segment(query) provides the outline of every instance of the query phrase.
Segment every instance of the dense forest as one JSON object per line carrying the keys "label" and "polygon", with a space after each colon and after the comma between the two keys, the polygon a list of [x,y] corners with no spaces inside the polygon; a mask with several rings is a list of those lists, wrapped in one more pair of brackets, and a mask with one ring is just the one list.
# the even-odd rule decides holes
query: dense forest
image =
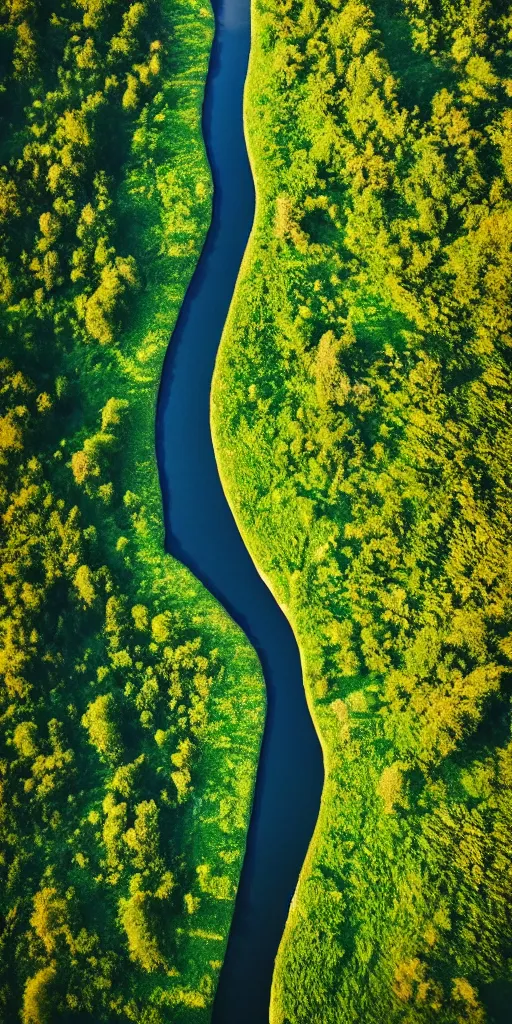
{"label": "dense forest", "polygon": [[0,7],[0,319],[1,325],[0,406],[0,786],[0,1020],[25,1024],[207,1021],[226,942],[241,863],[264,709],[262,677],[257,659],[237,627],[182,566],[164,555],[163,521],[154,446],[155,405],[165,348],[210,219],[211,186],[200,133],[200,109],[212,32],[212,11],[195,0],[2,0]]}
{"label": "dense forest", "polygon": [[257,218],[217,362],[213,396],[213,426],[223,481],[246,543],[293,623],[302,651],[307,691],[324,750],[327,778],[317,830],[292,905],[273,980],[272,1024],[506,1023],[512,1003],[510,894],[511,888],[512,764],[509,711],[512,654],[511,491],[512,447],[512,9],[506,0],[257,0],[245,117],[258,193]]}

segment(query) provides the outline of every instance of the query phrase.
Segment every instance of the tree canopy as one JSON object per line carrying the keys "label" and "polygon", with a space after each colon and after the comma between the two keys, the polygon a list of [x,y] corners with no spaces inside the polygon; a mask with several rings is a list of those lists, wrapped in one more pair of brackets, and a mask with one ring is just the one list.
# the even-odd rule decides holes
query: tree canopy
{"label": "tree canopy", "polygon": [[[211,188],[200,136],[200,110],[212,31],[212,15],[196,1],[111,3],[104,0],[8,0],[0,5],[1,123],[0,160],[0,717],[0,892],[0,1018],[7,1022],[51,1024],[58,1020],[144,1022],[207,1021],[229,927],[240,868],[264,707],[262,678],[256,657],[237,628],[185,569],[164,554],[161,500],[154,449],[155,406],[165,348],[208,226]],[[202,884],[198,872],[206,863],[212,878],[225,878],[223,892]],[[226,797],[240,805],[240,816],[227,824],[223,810]]]}
{"label": "tree canopy", "polygon": [[271,1018],[274,1024],[495,1021],[510,1002],[510,830],[511,528],[512,389],[511,384],[511,18],[509,3],[336,0],[266,0],[257,6],[246,116],[259,196],[257,218],[217,365],[213,401],[216,446],[229,496],[251,551],[291,617],[302,651],[315,720],[327,752],[328,777],[315,839],[296,894],[275,970]]}

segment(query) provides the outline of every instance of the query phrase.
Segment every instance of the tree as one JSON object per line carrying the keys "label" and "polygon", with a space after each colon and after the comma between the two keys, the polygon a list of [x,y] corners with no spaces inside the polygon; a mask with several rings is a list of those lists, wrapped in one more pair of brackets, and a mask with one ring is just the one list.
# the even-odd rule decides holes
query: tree
{"label": "tree", "polygon": [[127,937],[130,958],[141,966],[145,971],[150,972],[162,969],[165,965],[165,961],[160,950],[155,932],[155,926],[151,911],[151,896],[145,892],[137,892],[126,899],[121,899],[119,904],[120,912],[120,920]]}
{"label": "tree", "polygon": [[116,762],[120,756],[122,751],[121,737],[117,721],[117,711],[115,699],[111,692],[97,697],[95,701],[91,702],[82,718],[82,725],[87,729],[89,736],[89,741],[106,760]]}
{"label": "tree", "polygon": [[93,576],[88,566],[84,564],[80,566],[75,575],[74,582],[76,588],[81,599],[87,606],[91,606],[94,602],[96,598],[96,593],[93,580]]}
{"label": "tree", "polygon": [[34,975],[27,980],[24,991],[22,1017],[23,1024],[51,1024],[53,1012],[52,987],[57,977],[56,965],[52,963],[42,968]]}

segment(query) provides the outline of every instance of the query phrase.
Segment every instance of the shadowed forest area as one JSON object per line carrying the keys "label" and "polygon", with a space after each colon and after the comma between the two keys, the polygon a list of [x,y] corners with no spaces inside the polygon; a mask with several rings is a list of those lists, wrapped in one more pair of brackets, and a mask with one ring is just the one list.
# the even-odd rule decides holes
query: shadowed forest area
{"label": "shadowed forest area", "polygon": [[224,952],[239,875],[264,712],[263,682],[256,657],[237,627],[184,568],[163,553],[163,523],[154,444],[155,400],[168,340],[209,223],[211,186],[200,134],[200,111],[213,25],[211,11],[194,0],[118,4],[103,0],[7,0],[1,4],[0,187],[0,533],[1,811],[0,1019],[25,1024],[207,1021]]}
{"label": "shadowed forest area", "polygon": [[213,395],[214,435],[224,483],[247,545],[294,623],[328,771],[319,822],[292,906],[273,979],[272,1024],[506,1023],[512,1001],[510,947],[512,755],[509,714],[511,674],[511,470],[512,8],[501,0],[408,0],[373,3],[362,0],[257,0],[246,117],[258,193],[257,219],[218,358]]}

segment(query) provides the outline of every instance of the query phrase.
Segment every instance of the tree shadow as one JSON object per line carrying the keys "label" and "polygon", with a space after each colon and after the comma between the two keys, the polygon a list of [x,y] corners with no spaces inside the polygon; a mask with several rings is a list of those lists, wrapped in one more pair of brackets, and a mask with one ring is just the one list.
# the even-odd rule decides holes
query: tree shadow
{"label": "tree shadow", "polygon": [[415,47],[410,22],[403,13],[403,6],[400,0],[386,0],[375,6],[375,26],[380,32],[384,47],[384,55],[397,82],[400,102],[409,109],[418,107],[422,116],[429,116],[433,96],[443,88],[448,88],[454,78],[448,66],[439,58],[433,58]]}
{"label": "tree shadow", "polygon": [[505,980],[499,980],[482,986],[479,991],[480,998],[489,1017],[490,1024],[509,1024],[511,1018],[512,998],[512,982]]}

